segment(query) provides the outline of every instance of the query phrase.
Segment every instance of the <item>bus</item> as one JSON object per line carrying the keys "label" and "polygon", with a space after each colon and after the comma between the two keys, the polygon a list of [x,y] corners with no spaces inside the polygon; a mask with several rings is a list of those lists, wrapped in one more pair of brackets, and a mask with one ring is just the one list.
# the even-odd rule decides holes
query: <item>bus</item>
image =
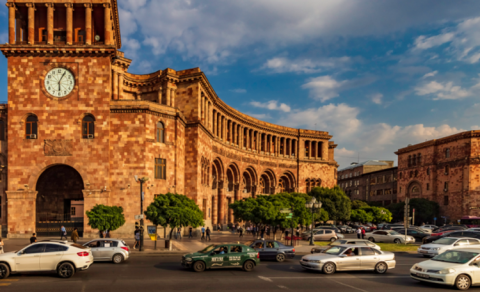
{"label": "bus", "polygon": [[469,228],[476,227],[480,227],[480,217],[474,216],[463,216],[460,221],[460,224],[468,226]]}

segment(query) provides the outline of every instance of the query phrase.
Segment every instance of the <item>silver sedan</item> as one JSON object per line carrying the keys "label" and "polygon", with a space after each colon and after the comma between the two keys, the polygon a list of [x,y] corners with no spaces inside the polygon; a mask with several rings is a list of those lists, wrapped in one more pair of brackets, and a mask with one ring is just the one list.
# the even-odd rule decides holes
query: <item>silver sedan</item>
{"label": "silver sedan", "polygon": [[122,240],[120,239],[102,238],[98,239],[95,239],[83,244],[83,246],[90,247],[95,261],[112,261],[117,264],[121,263],[129,258],[129,248],[127,244]]}
{"label": "silver sedan", "polygon": [[332,274],[338,271],[368,270],[372,270],[377,273],[382,274],[386,273],[388,269],[394,269],[396,264],[394,253],[381,251],[374,248],[357,245],[336,245],[328,248],[319,253],[304,256],[300,261],[301,266],[306,269],[322,271],[326,274]]}

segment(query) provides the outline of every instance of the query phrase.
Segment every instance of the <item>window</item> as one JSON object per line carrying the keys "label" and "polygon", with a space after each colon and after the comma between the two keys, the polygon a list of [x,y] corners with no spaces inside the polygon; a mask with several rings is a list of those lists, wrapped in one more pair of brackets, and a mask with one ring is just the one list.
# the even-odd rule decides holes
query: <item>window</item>
{"label": "window", "polygon": [[429,183],[427,183],[426,186],[426,190],[429,190]]}
{"label": "window", "polygon": [[447,182],[445,182],[444,185],[444,191],[447,192],[448,190],[449,183]]}
{"label": "window", "polygon": [[419,193],[419,191],[420,191],[418,186],[414,186],[411,191],[413,193]]}
{"label": "window", "polygon": [[164,124],[162,122],[158,122],[156,128],[156,142],[164,143]]}
{"label": "window", "polygon": [[156,158],[155,161],[155,179],[166,179],[166,159]]}
{"label": "window", "polygon": [[71,215],[76,215],[76,207],[71,207]]}
{"label": "window", "polygon": [[444,196],[444,205],[448,205],[449,203],[449,201],[448,196]]}
{"label": "window", "polygon": [[38,244],[31,246],[25,249],[23,252],[25,254],[43,253],[45,248],[45,244]]}
{"label": "window", "polygon": [[266,243],[266,247],[269,248],[279,248],[279,246],[277,242],[275,241],[267,241]]}
{"label": "window", "polygon": [[63,246],[58,244],[45,244],[45,253],[52,252],[61,252],[69,250],[67,246]]}
{"label": "window", "polygon": [[410,167],[412,165],[411,160],[411,155],[409,155],[408,158],[408,167]]}
{"label": "window", "polygon": [[416,165],[416,155],[413,155],[412,164],[415,165]]}
{"label": "window", "polygon": [[418,170],[415,170],[414,175],[416,178],[418,175]]}
{"label": "window", "polygon": [[430,168],[427,168],[427,175],[430,175]]}
{"label": "window", "polygon": [[35,115],[31,115],[27,117],[26,122],[25,135],[26,133],[26,139],[37,139],[38,132],[38,128],[37,123],[38,123],[38,119]]}
{"label": "window", "polygon": [[421,156],[420,152],[417,156],[417,164],[420,165],[421,163]]}
{"label": "window", "polygon": [[402,179],[402,173],[399,174],[399,179]]}
{"label": "window", "polygon": [[5,140],[5,122],[4,120],[0,120],[0,140],[3,141]]}
{"label": "window", "polygon": [[230,253],[241,253],[242,251],[242,247],[240,246],[231,246],[230,249]]}
{"label": "window", "polygon": [[448,148],[446,149],[445,150],[445,158],[450,158],[450,149]]}
{"label": "window", "polygon": [[413,176],[413,171],[409,171],[411,172],[408,174],[410,174],[410,178],[414,177]]}
{"label": "window", "polygon": [[403,192],[402,191],[402,187],[399,187],[399,193]]}
{"label": "window", "polygon": [[445,175],[448,175],[449,173],[449,167],[447,164],[445,167]]}
{"label": "window", "polygon": [[85,139],[93,139],[94,137],[94,124],[95,120],[93,116],[91,115],[87,115],[83,118],[82,123],[82,138]]}
{"label": "window", "polygon": [[361,252],[362,256],[376,255],[375,254],[375,253],[371,248],[367,247],[361,247],[360,250],[361,248]]}

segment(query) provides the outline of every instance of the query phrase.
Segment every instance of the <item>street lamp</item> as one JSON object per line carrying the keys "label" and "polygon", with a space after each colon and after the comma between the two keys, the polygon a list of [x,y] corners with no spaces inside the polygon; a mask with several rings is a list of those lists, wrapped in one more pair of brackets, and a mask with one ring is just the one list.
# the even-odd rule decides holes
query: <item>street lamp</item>
{"label": "street lamp", "polygon": [[310,245],[312,246],[314,245],[313,238],[314,220],[314,212],[322,208],[322,203],[316,201],[315,197],[311,197],[313,198],[309,202],[305,204],[306,208],[308,208],[312,210],[312,225],[311,230]]}
{"label": "street lamp", "polygon": [[144,251],[144,232],[143,205],[144,198],[143,187],[143,183],[147,182],[149,178],[145,177],[141,178],[139,178],[135,175],[134,177],[136,182],[140,182],[140,203],[141,201],[140,208],[140,213],[141,217],[140,222],[140,234],[141,232],[140,239],[140,244],[139,251]]}

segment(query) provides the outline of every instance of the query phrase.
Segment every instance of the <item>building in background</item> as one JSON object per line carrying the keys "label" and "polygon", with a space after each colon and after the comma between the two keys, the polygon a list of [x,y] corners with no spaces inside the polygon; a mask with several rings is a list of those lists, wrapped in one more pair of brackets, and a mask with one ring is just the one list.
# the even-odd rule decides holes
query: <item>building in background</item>
{"label": "building in background", "polygon": [[371,202],[378,202],[383,205],[387,205],[396,202],[396,176],[397,168],[393,166],[395,161],[371,160],[360,163],[353,163],[349,166],[338,171],[338,184],[352,200],[361,200]]}
{"label": "building in background", "polygon": [[447,216],[447,221],[455,222],[465,215],[479,216],[480,198],[480,131],[467,131],[439,139],[432,140],[402,148],[395,152],[398,156],[398,198],[401,202],[406,198],[423,198],[437,202],[440,206],[440,213]]}

